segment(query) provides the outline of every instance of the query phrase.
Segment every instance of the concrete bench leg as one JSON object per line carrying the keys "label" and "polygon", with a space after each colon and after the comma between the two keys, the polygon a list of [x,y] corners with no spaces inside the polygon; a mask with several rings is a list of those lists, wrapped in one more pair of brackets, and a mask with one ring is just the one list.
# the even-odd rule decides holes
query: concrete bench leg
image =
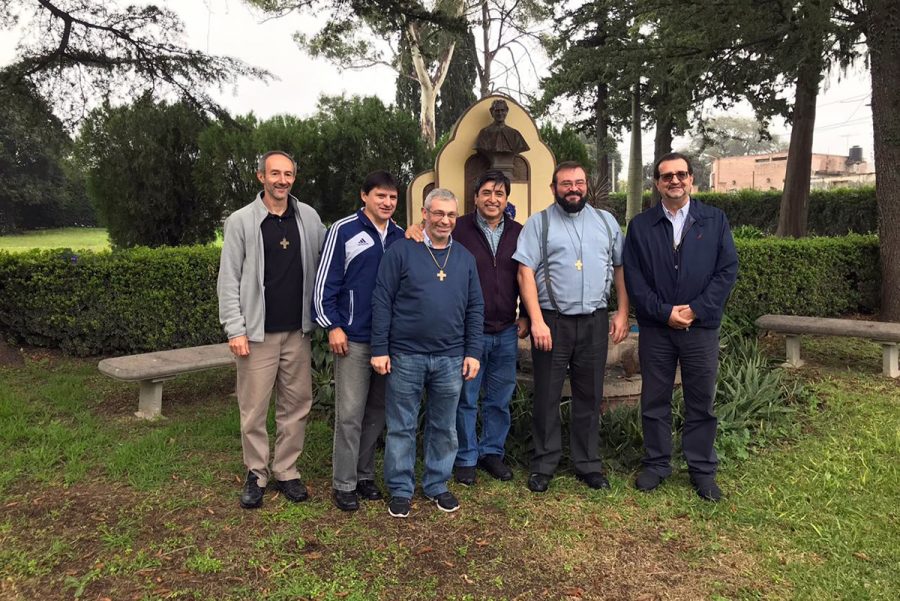
{"label": "concrete bench leg", "polygon": [[792,335],[786,335],[786,360],[785,367],[789,367],[798,368],[804,365],[804,361],[800,357],[800,336]]}
{"label": "concrete bench leg", "polygon": [[897,343],[881,343],[883,351],[883,375],[890,378],[895,378],[900,377],[900,364],[900,350]]}
{"label": "concrete bench leg", "polygon": [[155,380],[143,380],[140,382],[139,403],[139,407],[135,415],[140,418],[145,419],[154,419],[162,417],[161,410],[163,382],[173,378],[163,378]]}

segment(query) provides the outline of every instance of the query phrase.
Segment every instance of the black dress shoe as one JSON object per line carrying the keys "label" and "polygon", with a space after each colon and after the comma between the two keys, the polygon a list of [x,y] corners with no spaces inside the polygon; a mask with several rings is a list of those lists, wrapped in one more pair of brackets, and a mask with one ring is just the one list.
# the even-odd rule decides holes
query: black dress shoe
{"label": "black dress shoe", "polygon": [[478,467],[487,472],[494,478],[503,481],[511,480],[513,476],[511,469],[505,464],[501,456],[497,455],[485,455],[479,459]]}
{"label": "black dress shoe", "polygon": [[605,475],[601,472],[592,472],[585,474],[576,474],[576,478],[586,484],[589,488],[597,490],[600,489],[610,489],[610,484]]}
{"label": "black dress shoe", "polygon": [[476,468],[473,466],[455,466],[453,470],[455,479],[459,483],[466,486],[470,486],[476,483]]}
{"label": "black dress shoe", "polygon": [[665,478],[657,474],[646,469],[644,469],[637,475],[635,482],[635,486],[639,491],[648,492],[653,490],[659,486],[663,482]]}
{"label": "black dress shoe", "polygon": [[373,480],[361,480],[357,482],[356,493],[359,499],[370,500],[374,501],[383,499],[382,493]]}
{"label": "black dress shoe", "polygon": [[241,492],[240,499],[240,506],[246,509],[257,508],[262,505],[263,496],[265,491],[265,487],[258,487],[258,476],[251,471],[248,472],[246,480]]}
{"label": "black dress shoe", "polygon": [[333,500],[336,507],[341,510],[347,512],[359,510],[359,504],[356,492],[352,491],[343,491],[335,489],[333,491]]}
{"label": "black dress shoe", "polygon": [[702,499],[713,502],[718,502],[722,496],[722,492],[715,480],[714,476],[703,476],[697,477],[691,476],[691,482],[697,493]]}
{"label": "black dress shoe", "polygon": [[292,502],[300,502],[305,501],[309,498],[307,489],[300,479],[294,479],[282,481],[276,479],[274,482],[274,488],[282,493],[285,498]]}
{"label": "black dress shoe", "polygon": [[544,492],[548,489],[549,483],[552,477],[549,475],[534,472],[530,474],[527,484],[528,488],[533,492],[538,493]]}

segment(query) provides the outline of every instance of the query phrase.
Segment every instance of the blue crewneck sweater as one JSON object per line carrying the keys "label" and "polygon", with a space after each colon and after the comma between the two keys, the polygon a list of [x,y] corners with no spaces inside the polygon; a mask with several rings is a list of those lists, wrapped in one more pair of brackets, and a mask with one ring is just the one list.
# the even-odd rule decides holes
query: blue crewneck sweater
{"label": "blue crewneck sweater", "polygon": [[[372,312],[371,350],[373,357],[399,353],[480,357],[484,305],[474,256],[457,242],[444,249],[431,249],[433,260],[426,245],[409,240],[400,240],[387,249],[380,264],[373,297]],[[442,266],[446,258],[447,262],[443,269],[446,274],[444,281],[438,280],[435,260]]]}

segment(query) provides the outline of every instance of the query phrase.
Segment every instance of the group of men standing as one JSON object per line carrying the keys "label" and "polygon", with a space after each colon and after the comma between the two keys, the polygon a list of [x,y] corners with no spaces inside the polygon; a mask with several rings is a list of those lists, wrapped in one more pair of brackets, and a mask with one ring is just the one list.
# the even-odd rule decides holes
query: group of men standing
{"label": "group of men standing", "polygon": [[[435,188],[425,198],[422,224],[411,226],[406,234],[391,219],[398,202],[398,182],[382,170],[368,175],[361,188],[361,209],[325,229],[315,211],[289,194],[297,168],[291,156],[275,150],[260,157],[257,176],[264,188],[254,201],[227,218],[218,285],[221,319],[236,359],[243,453],[248,473],[240,498],[243,508],[260,507],[268,482],[292,502],[309,497],[296,469],[312,399],[309,334],[314,322],[326,330],[335,361],[335,409],[332,498],[339,510],[356,511],[360,501],[383,498],[375,477],[375,449],[386,425],[384,475],[390,516],[408,517],[414,492],[417,430],[424,392],[424,495],[445,512],[457,511],[460,504],[447,485],[451,478],[464,485],[476,484],[477,467],[500,481],[514,477],[504,458],[516,377],[519,338],[531,336],[534,379],[531,461],[527,487],[536,494],[547,490],[562,456],[560,403],[565,377],[571,379],[570,453],[576,477],[592,489],[609,488],[599,454],[599,418],[608,340],[619,343],[628,335],[628,309],[633,305],[641,331],[639,351],[643,380],[641,403],[646,455],[635,483],[639,490],[654,490],[671,472],[671,404],[676,366],[680,363],[685,401],[684,452],[694,488],[702,498],[717,501],[714,400],[718,355],[718,331],[723,308],[737,275],[737,256],[723,212],[690,198],[693,171],[686,156],[673,153],[658,160],[653,176],[663,201],[632,220],[626,237],[610,213],[586,205],[587,175],[581,164],[558,164],[550,186],[556,202],[519,225],[506,211],[512,184],[502,171],[487,171],[475,183],[475,211],[460,217],[458,200],[450,190]],[[274,386],[276,438],[270,469],[266,418]],[[607,310],[614,283],[618,311],[610,321]]]}

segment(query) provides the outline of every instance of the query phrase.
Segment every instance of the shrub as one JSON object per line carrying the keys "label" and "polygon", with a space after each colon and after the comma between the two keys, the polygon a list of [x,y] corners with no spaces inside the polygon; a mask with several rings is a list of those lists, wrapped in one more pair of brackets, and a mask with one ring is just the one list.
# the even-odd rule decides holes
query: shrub
{"label": "shrub", "polygon": [[[849,233],[871,233],[877,231],[877,210],[874,187],[815,190],[810,192],[808,223],[809,234],[821,236],[842,236]],[[751,226],[770,234],[776,232],[782,193],[778,191],[767,192],[748,190],[732,193],[696,193],[691,195],[702,202],[722,209],[726,214],[732,227]],[[626,194],[610,194],[607,208],[624,224]],[[643,207],[647,208],[651,202],[649,192],[643,195]]]}

